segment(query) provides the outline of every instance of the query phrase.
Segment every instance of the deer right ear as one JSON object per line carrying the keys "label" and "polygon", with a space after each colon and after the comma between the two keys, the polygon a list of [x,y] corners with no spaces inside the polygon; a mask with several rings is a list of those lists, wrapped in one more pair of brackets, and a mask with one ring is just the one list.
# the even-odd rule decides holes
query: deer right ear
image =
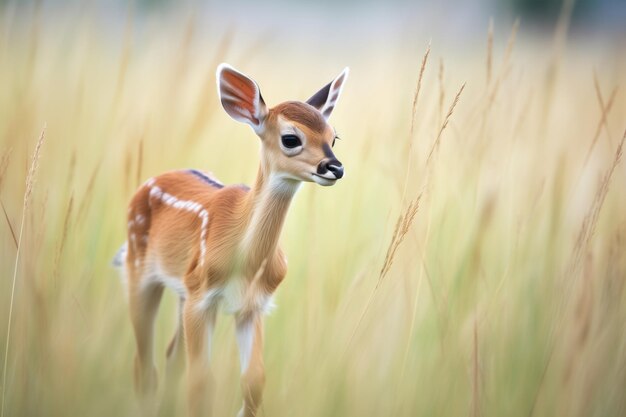
{"label": "deer right ear", "polygon": [[349,68],[346,67],[339,76],[338,76],[332,81],[307,100],[307,103],[316,108],[320,111],[325,119],[329,118],[337,102],[349,73]]}
{"label": "deer right ear", "polygon": [[263,129],[263,124],[268,112],[267,108],[261,95],[259,87],[255,81],[236,70],[228,64],[223,63],[218,66],[216,75],[218,88],[218,94],[222,105],[226,112],[235,120],[249,124],[257,134],[261,133]]}

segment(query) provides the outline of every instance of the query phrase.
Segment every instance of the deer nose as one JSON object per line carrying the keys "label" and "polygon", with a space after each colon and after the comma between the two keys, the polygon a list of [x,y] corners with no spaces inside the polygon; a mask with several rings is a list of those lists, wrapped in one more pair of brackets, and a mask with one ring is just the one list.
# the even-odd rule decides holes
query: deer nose
{"label": "deer nose", "polygon": [[336,159],[332,159],[324,160],[319,165],[317,170],[319,174],[327,174],[325,173],[330,172],[335,176],[336,180],[342,178],[344,174],[344,169],[342,163]]}

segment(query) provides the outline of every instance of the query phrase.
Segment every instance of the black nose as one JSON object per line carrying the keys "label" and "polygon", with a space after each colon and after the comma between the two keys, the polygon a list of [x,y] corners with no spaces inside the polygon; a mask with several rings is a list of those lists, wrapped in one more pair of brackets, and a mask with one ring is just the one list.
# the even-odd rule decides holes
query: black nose
{"label": "black nose", "polygon": [[329,164],[327,168],[328,168],[328,170],[332,172],[337,179],[339,179],[343,177],[344,173],[344,169],[342,165],[339,161],[334,161],[337,163],[335,164]]}
{"label": "black nose", "polygon": [[319,174],[324,174],[329,171],[334,175],[336,179],[342,178],[344,174],[344,169],[340,161],[333,159],[329,159],[331,160],[322,161],[319,165],[317,170]]}

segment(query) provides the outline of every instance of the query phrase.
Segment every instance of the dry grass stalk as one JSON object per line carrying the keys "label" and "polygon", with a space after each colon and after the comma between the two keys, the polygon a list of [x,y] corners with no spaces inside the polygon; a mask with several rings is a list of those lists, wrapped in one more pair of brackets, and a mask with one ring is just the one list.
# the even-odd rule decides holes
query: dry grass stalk
{"label": "dry grass stalk", "polygon": [[208,122],[210,116],[217,106],[217,100],[214,99],[214,70],[220,62],[223,62],[230,49],[234,35],[234,31],[231,27],[221,38],[214,56],[208,67],[209,68],[199,99],[196,112],[193,118],[186,136],[189,143],[194,141]]}
{"label": "dry grass stalk", "polygon": [[[603,110],[606,106],[605,107],[603,98],[600,86],[596,71],[594,69],[593,74],[594,87],[596,94],[597,99],[603,114],[601,119],[600,124],[604,126],[607,136],[612,144],[613,141],[610,130],[608,124],[607,115]],[[615,86],[611,94],[612,97],[616,92],[618,87]]]}
{"label": "dry grass stalk", "polygon": [[9,309],[6,340],[3,372],[2,395],[2,401],[0,411],[0,416],[4,417],[5,404],[6,384],[8,357],[10,342],[12,317],[14,304],[15,287],[19,262],[21,243],[24,229],[25,217],[29,204],[29,200],[31,196],[35,180],[35,175],[38,167],[41,149],[44,141],[46,125],[44,125],[32,156],[30,167],[26,180],[26,188],[23,199],[22,216],[20,224],[20,230],[17,242],[17,251],[15,260]]}
{"label": "dry grass stalk", "polygon": [[15,234],[14,229],[10,220],[8,214],[4,205],[2,201],[0,199],[0,206],[1,206],[5,216],[5,218],[11,233],[16,249],[17,249],[18,246],[18,242]]}
{"label": "dry grass stalk", "polygon": [[136,179],[136,185],[137,187],[141,184],[142,180],[142,176],[143,154],[143,136],[142,136],[139,141],[138,148],[137,164]]}
{"label": "dry grass stalk", "polygon": [[24,212],[28,206],[32,192],[35,180],[35,174],[37,170],[39,163],[39,159],[41,148],[43,144],[45,131],[46,127],[44,126],[36,145],[28,174],[26,184],[26,188],[24,198]]}
{"label": "dry grass stalk", "polygon": [[413,139],[417,109],[418,100],[421,89],[422,81],[428,59],[431,49],[431,44],[429,43],[423,57],[412,104],[411,125],[409,134],[407,152],[407,166],[405,172],[405,176],[401,200],[401,204],[404,204],[410,174],[411,158],[411,153],[413,145]]}
{"label": "dry grass stalk", "polygon": [[626,139],[626,129],[617,148],[611,165],[603,177],[597,190],[588,212],[584,219],[580,229],[572,255],[569,271],[569,283],[573,282],[572,275],[577,277],[583,257],[587,252],[596,227],[600,212],[609,189],[609,186],[615,170],[621,159],[623,152],[623,146]]}
{"label": "dry grass stalk", "polygon": [[378,288],[389,271],[393,263],[397,251],[405,237],[409,231],[419,208],[419,204],[422,194],[420,194],[415,200],[410,202],[406,211],[402,214],[399,217],[395,227],[393,236],[387,251],[383,265],[379,274],[379,278],[375,288]]}
{"label": "dry grass stalk", "polygon": [[126,77],[127,76],[130,59],[132,41],[133,27],[133,23],[134,19],[133,10],[133,8],[129,5],[124,33],[124,38],[122,51],[116,85],[115,99],[113,100],[114,105],[118,103],[124,88]]}
{"label": "dry grass stalk", "polygon": [[512,53],[515,45],[517,34],[520,25],[520,21],[518,17],[514,23],[512,27],[510,35],[505,50],[503,61],[503,72],[506,73],[510,67]]}
{"label": "dry grass stalk", "polygon": [[553,50],[546,74],[546,80],[544,90],[544,110],[542,113],[543,118],[541,123],[542,131],[544,131],[551,114],[553,100],[562,57],[564,51],[574,3],[575,0],[563,0],[562,5],[557,23],[555,29],[553,39]]}
{"label": "dry grass stalk", "polygon": [[431,44],[430,41],[423,57],[421,65],[417,83],[414,95],[412,105],[412,112],[411,123],[410,136],[412,139],[414,131],[417,108],[418,101],[422,83],[423,77],[428,59],[431,49]]}
{"label": "dry grass stalk", "polygon": [[438,125],[441,125],[443,118],[444,107],[445,97],[445,86],[444,82],[445,74],[444,61],[440,57],[439,64],[438,78],[439,86],[439,100]]}
{"label": "dry grass stalk", "polygon": [[438,147],[443,133],[448,124],[456,106],[458,103],[461,95],[467,83],[463,83],[463,84],[456,95],[440,128],[437,136],[429,152],[426,162],[426,166],[429,166],[429,164],[434,152]]}
{"label": "dry grass stalk", "polygon": [[514,47],[519,26],[519,18],[513,24],[505,50],[499,72],[493,83],[492,89],[488,94],[488,101],[487,108],[491,107],[503,82],[505,81],[509,74],[512,67],[511,60],[512,54]]}
{"label": "dry grass stalk", "polygon": [[510,73],[511,66],[511,59],[519,27],[519,18],[514,23],[508,40],[499,73],[488,96],[488,103],[487,107],[490,108],[494,101],[501,86],[502,82],[504,82]]}
{"label": "dry grass stalk", "polygon": [[585,157],[583,165],[583,170],[587,164],[600,136],[603,127],[605,128],[609,139],[611,139],[608,124],[608,115],[611,110],[618,91],[618,86],[615,86],[611,92],[609,99],[605,104],[596,73],[594,70],[594,85],[601,112],[601,118],[598,124],[592,141]]}
{"label": "dry grass stalk", "polygon": [[71,217],[73,207],[73,203],[74,199],[72,194],[69,201],[68,206],[66,211],[63,226],[62,234],[57,252],[55,257],[53,275],[55,286],[57,281],[60,261],[65,245],[69,228],[69,221]]}
{"label": "dry grass stalk", "polygon": [[80,222],[85,214],[88,204],[90,200],[90,196],[94,189],[95,181],[99,172],[100,167],[102,163],[102,158],[96,166],[93,171],[87,186],[86,189],[85,194],[79,207],[76,218],[76,222]]}
{"label": "dry grass stalk", "polygon": [[478,319],[477,317],[474,318],[473,333],[473,352],[472,383],[473,387],[472,392],[472,416],[476,417],[480,416],[480,373],[478,355],[478,327],[477,323]]}
{"label": "dry grass stalk", "polygon": [[486,69],[486,83],[488,87],[491,82],[492,77],[493,57],[493,41],[494,21],[492,16],[489,21],[488,33],[487,40],[487,46]]}
{"label": "dry grass stalk", "polygon": [[420,193],[416,199],[410,202],[408,207],[404,213],[400,215],[396,223],[391,241],[387,249],[386,255],[376,284],[370,294],[363,310],[353,330],[346,346],[344,358],[350,347],[358,329],[370,306],[374,296],[388,273],[393,263],[397,251],[410,229],[419,208],[419,204],[423,193]]}
{"label": "dry grass stalk", "polygon": [[9,162],[9,159],[12,152],[12,148],[8,148],[5,152],[0,160],[0,190],[2,190],[2,186],[8,166]]}

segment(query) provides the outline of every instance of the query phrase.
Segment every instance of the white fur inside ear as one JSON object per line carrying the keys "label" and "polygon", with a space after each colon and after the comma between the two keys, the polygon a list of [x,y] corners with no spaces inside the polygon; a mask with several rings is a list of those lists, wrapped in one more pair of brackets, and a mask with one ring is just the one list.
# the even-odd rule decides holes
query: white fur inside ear
{"label": "white fur inside ear", "polygon": [[320,110],[320,111],[325,118],[328,119],[334,108],[343,89],[349,74],[349,69],[350,68],[346,67],[339,76],[336,77],[331,84],[326,102]]}
{"label": "white fur inside ear", "polygon": [[263,129],[263,123],[267,113],[267,108],[262,99],[259,87],[256,82],[226,63],[223,63],[218,66],[216,74],[218,96],[222,105],[225,110],[234,120],[245,123],[251,126],[256,133],[260,133]]}

